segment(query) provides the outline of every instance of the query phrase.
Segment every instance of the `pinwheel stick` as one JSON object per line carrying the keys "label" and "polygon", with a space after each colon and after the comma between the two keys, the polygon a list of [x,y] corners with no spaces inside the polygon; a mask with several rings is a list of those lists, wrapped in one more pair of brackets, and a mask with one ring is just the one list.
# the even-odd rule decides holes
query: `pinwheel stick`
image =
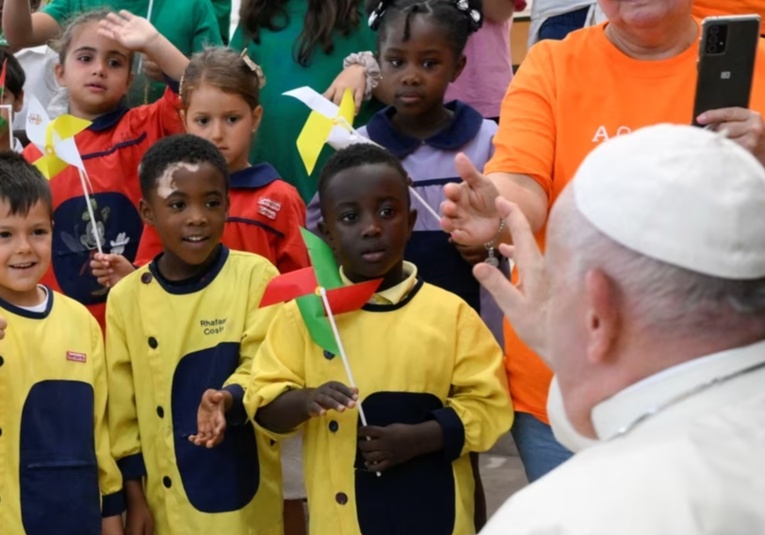
{"label": "pinwheel stick", "polygon": [[[433,216],[437,223],[440,225],[441,218],[439,215],[414,188],[410,184],[409,189],[411,195],[416,198],[429,214]],[[337,120],[340,124],[350,132],[355,134],[355,130],[353,128],[344,117],[338,117]],[[370,140],[368,142],[375,145],[380,146],[380,145]]]}
{"label": "pinwheel stick", "polygon": [[85,173],[82,169],[78,169],[81,183],[85,197],[87,208],[91,223],[91,228],[98,252],[103,254],[102,246],[94,211],[90,200],[90,196]]}
{"label": "pinwheel stick", "polygon": [[[153,9],[154,0],[150,0],[149,3],[146,18],[147,21],[151,22],[151,18]],[[143,54],[138,54],[138,61],[137,65],[136,74],[140,75],[142,70]]]}
{"label": "pinwheel stick", "polygon": [[[356,384],[343,346],[335,320],[334,315],[332,312],[325,288],[320,286],[318,289],[324,305],[340,354],[341,359],[345,368],[346,374],[351,388],[356,388]],[[358,407],[360,420],[363,426],[368,426],[367,421],[361,404],[359,400]],[[377,477],[381,476],[381,472],[376,472]],[[370,440],[368,436],[366,440]]]}

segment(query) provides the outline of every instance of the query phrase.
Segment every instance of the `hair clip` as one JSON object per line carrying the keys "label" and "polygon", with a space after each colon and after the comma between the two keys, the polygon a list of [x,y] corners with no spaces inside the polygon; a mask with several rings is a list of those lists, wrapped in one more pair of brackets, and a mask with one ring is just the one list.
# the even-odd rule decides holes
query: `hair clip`
{"label": "hair clip", "polygon": [[258,78],[259,82],[259,88],[262,89],[266,84],[266,78],[264,73],[262,69],[259,65],[252,61],[249,57],[247,53],[247,49],[245,48],[240,55],[240,57],[245,63],[249,69],[255,73]]}
{"label": "hair clip", "polygon": [[471,8],[468,0],[456,0],[455,3],[456,8],[464,13],[468,16],[471,31],[474,32],[481,28],[483,20],[481,12],[477,9]]}
{"label": "hair clip", "polygon": [[377,5],[371,12],[368,19],[368,25],[374,32],[379,28],[382,18],[386,12],[389,1],[381,0]]}

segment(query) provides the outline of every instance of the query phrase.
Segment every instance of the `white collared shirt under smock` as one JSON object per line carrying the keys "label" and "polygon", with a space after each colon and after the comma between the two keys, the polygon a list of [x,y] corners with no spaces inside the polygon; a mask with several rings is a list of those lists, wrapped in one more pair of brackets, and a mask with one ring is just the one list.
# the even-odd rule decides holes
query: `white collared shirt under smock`
{"label": "white collared shirt under smock", "polygon": [[707,534],[748,535],[765,533],[765,367],[753,370],[697,392],[684,400],[666,407],[619,437],[619,430],[629,426],[643,415],[716,378],[720,379],[765,361],[765,341],[703,357],[668,369],[631,386],[595,407],[592,416],[594,426],[601,442],[578,453],[568,462],[508,500],[491,520],[482,535],[567,535],[571,534],[604,535],[703,535]]}

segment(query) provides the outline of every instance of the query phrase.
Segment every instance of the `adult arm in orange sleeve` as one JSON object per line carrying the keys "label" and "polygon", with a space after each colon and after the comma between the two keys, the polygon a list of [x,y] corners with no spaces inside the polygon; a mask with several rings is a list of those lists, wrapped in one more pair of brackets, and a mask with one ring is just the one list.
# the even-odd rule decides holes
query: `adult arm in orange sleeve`
{"label": "adult arm in orange sleeve", "polygon": [[[542,229],[546,221],[553,191],[553,171],[556,149],[556,116],[554,112],[554,74],[549,45],[543,44],[533,47],[510,86],[502,104],[500,126],[494,140],[495,152],[482,174],[463,153],[456,156],[455,166],[463,182],[458,184],[447,184],[444,189],[446,200],[442,205],[442,228],[451,234],[456,242],[468,245],[484,244],[495,239],[499,225],[499,217],[494,201],[499,195],[520,207],[535,233]],[[504,228],[498,242],[511,243],[510,233]]]}

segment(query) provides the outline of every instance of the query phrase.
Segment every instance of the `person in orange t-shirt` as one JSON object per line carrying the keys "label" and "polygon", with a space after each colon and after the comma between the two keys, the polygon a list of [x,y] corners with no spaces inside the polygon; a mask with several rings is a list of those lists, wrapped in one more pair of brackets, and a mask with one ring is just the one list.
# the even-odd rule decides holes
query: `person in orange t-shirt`
{"label": "person in orange t-shirt", "polygon": [[[644,126],[665,122],[691,124],[695,89],[696,67],[700,27],[691,15],[691,0],[648,0],[639,4],[609,0],[599,0],[609,22],[573,33],[562,41],[543,41],[532,47],[504,98],[499,131],[494,138],[495,154],[481,175],[464,155],[457,155],[456,164],[464,182],[445,186],[442,226],[457,243],[494,245],[512,242],[509,232],[500,225],[493,201],[500,195],[516,203],[528,219],[542,248],[548,210],[586,155],[601,142]],[[554,439],[545,410],[552,373],[543,360],[524,345],[506,321],[506,364],[516,417],[513,432],[529,481],[536,480],[569,457],[570,453]],[[732,108],[706,112],[698,118],[700,124],[723,130],[765,162],[765,126],[758,112],[746,109]],[[759,52],[750,106],[752,110],[765,111],[765,50]]]}
{"label": "person in orange t-shirt", "polygon": [[765,0],[694,0],[692,13],[696,17],[700,19],[712,16],[756,14],[760,15],[761,19],[761,35],[765,36]]}

